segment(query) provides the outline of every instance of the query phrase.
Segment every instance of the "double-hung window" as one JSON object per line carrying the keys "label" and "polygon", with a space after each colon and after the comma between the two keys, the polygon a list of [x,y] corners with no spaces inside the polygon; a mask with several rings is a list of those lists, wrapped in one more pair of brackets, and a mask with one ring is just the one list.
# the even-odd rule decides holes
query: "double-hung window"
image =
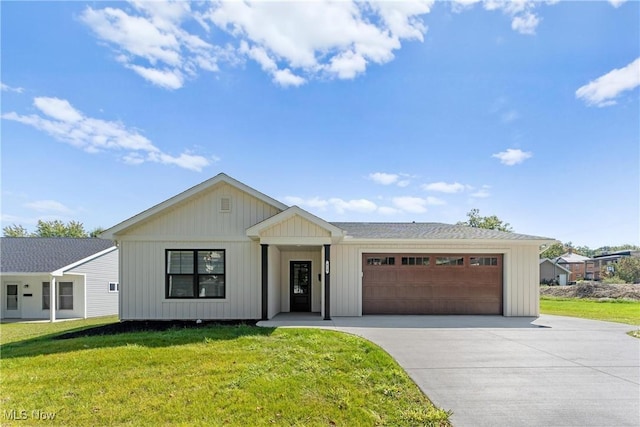
{"label": "double-hung window", "polygon": [[[66,309],[71,310],[73,309],[73,282],[59,282],[57,286],[57,309],[62,310]],[[42,282],[42,310],[50,310],[50,303],[51,287],[50,282]]]}
{"label": "double-hung window", "polygon": [[225,250],[194,250],[172,249],[166,251],[166,298],[225,298]]}

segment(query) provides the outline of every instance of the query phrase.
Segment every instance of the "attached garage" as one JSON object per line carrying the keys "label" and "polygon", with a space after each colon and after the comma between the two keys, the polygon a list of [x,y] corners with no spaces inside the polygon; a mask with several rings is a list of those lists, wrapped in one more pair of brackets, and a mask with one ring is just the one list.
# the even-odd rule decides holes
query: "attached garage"
{"label": "attached garage", "polygon": [[484,314],[503,315],[503,256],[499,254],[464,254],[364,253],[362,258],[363,314]]}

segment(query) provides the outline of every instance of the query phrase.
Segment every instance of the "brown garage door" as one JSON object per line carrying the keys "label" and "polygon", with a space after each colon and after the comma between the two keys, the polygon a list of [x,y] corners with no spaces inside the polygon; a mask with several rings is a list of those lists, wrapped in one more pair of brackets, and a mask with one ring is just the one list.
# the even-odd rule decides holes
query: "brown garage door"
{"label": "brown garage door", "polygon": [[502,254],[363,254],[363,314],[502,314],[502,287],[503,265]]}

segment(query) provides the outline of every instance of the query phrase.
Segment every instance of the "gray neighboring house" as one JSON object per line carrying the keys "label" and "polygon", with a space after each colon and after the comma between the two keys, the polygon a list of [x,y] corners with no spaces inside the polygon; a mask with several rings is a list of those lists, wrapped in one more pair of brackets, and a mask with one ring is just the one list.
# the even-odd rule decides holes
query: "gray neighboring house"
{"label": "gray neighboring house", "polygon": [[548,284],[555,281],[560,285],[567,285],[571,270],[565,267],[561,264],[557,263],[552,260],[548,258],[544,258],[539,260],[540,270],[540,284]]}
{"label": "gray neighboring house", "polygon": [[117,247],[111,242],[95,238],[46,238],[28,237],[22,238],[2,237],[0,248],[0,319],[51,319],[84,318],[118,314],[119,294],[118,271],[119,261]]}

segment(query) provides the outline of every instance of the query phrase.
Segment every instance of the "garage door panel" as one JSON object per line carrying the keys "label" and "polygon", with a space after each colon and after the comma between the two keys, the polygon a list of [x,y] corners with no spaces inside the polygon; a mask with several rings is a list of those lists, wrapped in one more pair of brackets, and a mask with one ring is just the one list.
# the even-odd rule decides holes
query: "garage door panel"
{"label": "garage door panel", "polygon": [[[502,255],[432,255],[405,255],[415,265],[408,265],[404,254],[385,254],[376,256],[395,260],[384,265],[367,265],[365,260],[372,255],[364,254],[363,259],[363,314],[502,314]],[[454,260],[463,258],[463,265],[435,265],[438,257],[448,257]]]}

